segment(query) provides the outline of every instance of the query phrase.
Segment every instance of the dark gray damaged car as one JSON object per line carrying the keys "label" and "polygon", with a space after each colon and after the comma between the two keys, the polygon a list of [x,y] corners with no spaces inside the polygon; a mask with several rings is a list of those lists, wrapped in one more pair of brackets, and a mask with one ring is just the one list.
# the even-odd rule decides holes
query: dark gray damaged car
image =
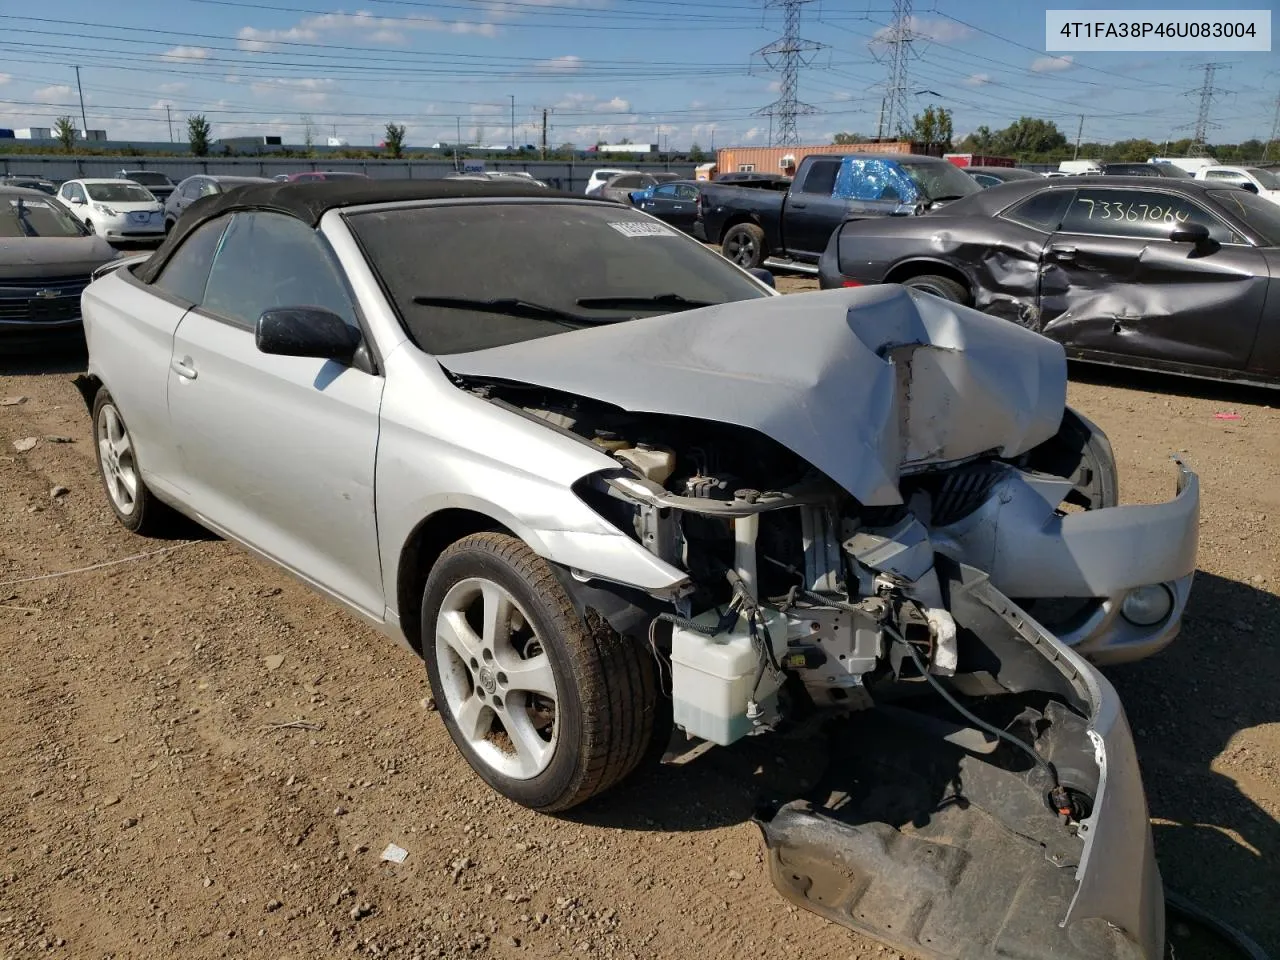
{"label": "dark gray damaged car", "polygon": [[1014,182],[997,186],[923,216],[846,222],[834,233],[819,265],[823,289],[883,282],[900,282],[1019,323],[1061,343],[1072,358],[1207,378],[1280,385],[1280,206],[1243,190],[1189,181],[1126,177]]}

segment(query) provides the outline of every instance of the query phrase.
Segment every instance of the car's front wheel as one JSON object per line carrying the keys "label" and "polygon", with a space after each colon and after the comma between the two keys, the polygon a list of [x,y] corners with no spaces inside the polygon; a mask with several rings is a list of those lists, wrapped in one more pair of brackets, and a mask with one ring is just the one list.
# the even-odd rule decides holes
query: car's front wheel
{"label": "car's front wheel", "polygon": [[948,301],[963,304],[967,303],[969,298],[969,292],[963,284],[948,277],[936,275],[922,275],[911,277],[901,282],[903,285],[929,293]]}
{"label": "car's front wheel", "polygon": [[96,394],[92,416],[99,471],[109,504],[120,523],[131,531],[146,535],[159,532],[173,515],[169,508],[154,496],[144,482],[139,468],[133,438],[114,400],[106,388],[102,386]]}
{"label": "car's front wheel", "polygon": [[634,769],[646,755],[652,737],[658,697],[653,659],[637,644],[615,633],[603,620],[589,622],[579,615],[550,566],[520,540],[504,533],[490,532],[471,535],[447,548],[433,567],[425,588],[422,609],[423,651],[433,695],[450,735],[469,764],[495,790],[517,803],[541,811],[566,810],[612,787]]}

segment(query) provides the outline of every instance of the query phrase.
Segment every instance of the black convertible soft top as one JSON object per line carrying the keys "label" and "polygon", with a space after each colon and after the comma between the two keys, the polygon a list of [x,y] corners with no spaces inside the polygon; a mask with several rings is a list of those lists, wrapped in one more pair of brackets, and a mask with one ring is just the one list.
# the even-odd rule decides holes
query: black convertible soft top
{"label": "black convertible soft top", "polygon": [[188,207],[173,229],[153,255],[134,272],[145,283],[151,283],[173,253],[191,233],[205,223],[229,212],[245,210],[267,210],[293,216],[315,227],[326,212],[332,209],[371,204],[440,199],[466,199],[492,197],[556,198],[583,201],[591,199],[584,196],[519,182],[519,177],[497,181],[427,180],[378,180],[346,179],[326,181],[255,183],[199,199]]}

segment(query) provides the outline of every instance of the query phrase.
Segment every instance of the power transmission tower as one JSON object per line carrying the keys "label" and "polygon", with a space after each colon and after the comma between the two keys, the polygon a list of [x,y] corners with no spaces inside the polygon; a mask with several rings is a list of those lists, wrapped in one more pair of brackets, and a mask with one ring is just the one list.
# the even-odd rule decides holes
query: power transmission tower
{"label": "power transmission tower", "polygon": [[1262,160],[1268,160],[1271,147],[1280,132],[1280,93],[1275,97],[1275,109],[1271,131],[1262,156]]}
{"label": "power transmission tower", "polygon": [[799,69],[811,63],[815,53],[828,45],[801,38],[799,32],[802,5],[813,0],[765,0],[765,7],[780,7],[784,14],[784,29],[782,37],[756,51],[752,56],[760,56],[770,68],[781,73],[779,98],[775,101],[755,112],[755,116],[770,116],[771,129],[776,128],[776,139],[771,133],[769,145],[796,146],[800,143],[796,120],[797,116],[815,114],[816,108],[797,99]]}
{"label": "power transmission tower", "polygon": [[1221,69],[1230,69],[1230,64],[1219,62],[1209,62],[1194,66],[1204,70],[1204,78],[1201,87],[1197,90],[1188,91],[1188,95],[1199,95],[1199,109],[1194,126],[1192,142],[1188,150],[1189,156],[1198,157],[1207,155],[1207,135],[1209,128],[1219,126],[1209,120],[1212,104],[1216,96],[1225,92],[1219,88],[1215,88],[1214,81],[1216,72]]}
{"label": "power transmission tower", "polygon": [[877,132],[877,140],[887,132],[890,136],[897,135],[907,126],[909,115],[909,61],[914,54],[911,44],[923,38],[914,28],[914,19],[912,13],[912,0],[894,0],[894,16],[887,33],[877,37],[876,42],[885,47],[889,63],[889,73],[885,89],[885,97]]}

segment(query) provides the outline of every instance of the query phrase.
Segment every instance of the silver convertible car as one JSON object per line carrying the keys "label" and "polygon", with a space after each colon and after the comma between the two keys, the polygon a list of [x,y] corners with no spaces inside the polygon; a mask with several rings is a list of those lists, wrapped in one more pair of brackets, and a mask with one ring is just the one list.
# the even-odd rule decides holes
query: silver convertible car
{"label": "silver convertible car", "polygon": [[[175,509],[281,566],[423,656],[441,718],[466,761],[498,792],[535,810],[562,811],[610,788],[662,753],[674,730],[717,745],[828,719],[875,774],[831,809],[801,798],[775,808],[765,824],[774,881],[787,896],[836,920],[926,956],[1160,957],[1163,903],[1134,746],[1115,690],[1087,659],[1129,659],[1155,651],[1175,635],[1195,565],[1199,482],[1179,463],[1175,498],[1157,505],[1116,506],[1115,465],[1103,434],[1065,406],[1066,364],[1059,344],[958,305],[895,285],[788,297],[639,210],[515,183],[373,182],[250,185],[194,204],[154,256],[107,272],[83,294],[93,421],[107,501],[126,528],[153,532]],[[978,952],[944,952],[959,937]]]}

